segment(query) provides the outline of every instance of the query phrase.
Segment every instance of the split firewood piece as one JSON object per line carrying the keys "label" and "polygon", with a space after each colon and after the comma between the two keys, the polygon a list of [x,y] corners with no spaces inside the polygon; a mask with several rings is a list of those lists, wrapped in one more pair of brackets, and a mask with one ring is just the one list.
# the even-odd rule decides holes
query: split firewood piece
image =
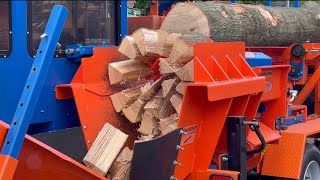
{"label": "split firewood piece", "polygon": [[96,139],[86,155],[83,160],[84,164],[89,168],[104,176],[106,175],[112,163],[116,158],[118,154],[122,148],[128,137],[129,136],[125,134],[108,123],[106,123],[103,127],[101,131],[99,133]]}
{"label": "split firewood piece", "polygon": [[186,81],[193,82],[194,80],[194,60],[192,60],[186,64],[181,68],[175,72],[177,76],[182,80],[180,81]]}
{"label": "split firewood piece", "polygon": [[170,63],[175,64],[184,64],[188,62],[193,59],[194,53],[194,44],[198,42],[203,42],[207,41],[207,38],[204,36],[202,35],[192,34],[190,35],[184,35],[175,41],[170,55],[169,54],[169,59]]}
{"label": "split firewood piece", "polygon": [[139,96],[139,99],[146,101],[150,100],[152,97],[157,91],[161,86],[162,81],[168,78],[168,76],[166,75],[161,77],[153,83],[149,82],[145,84],[146,85],[141,88],[141,92],[142,91],[140,98]]}
{"label": "split firewood piece", "polygon": [[115,110],[115,111],[119,113],[122,109],[127,107],[133,103],[137,100],[141,93],[141,88],[139,87],[137,88],[132,88],[124,90],[118,93],[114,94],[110,96],[111,101]]}
{"label": "split firewood piece", "polygon": [[121,42],[121,43],[118,48],[119,53],[120,52],[129,58],[135,60],[145,62],[149,62],[153,60],[154,59],[149,57],[143,56],[142,57],[140,50],[138,48],[137,44],[135,42],[134,38],[130,36],[126,36]]}
{"label": "split firewood piece", "polygon": [[159,124],[155,117],[149,112],[147,111],[145,111],[143,115],[143,116],[140,127],[137,131],[144,135],[150,135],[155,136],[159,134]]}
{"label": "split firewood piece", "polygon": [[163,97],[162,89],[159,89],[155,95],[148,101],[144,108],[144,110],[150,113],[155,117],[159,119],[169,116],[170,112],[172,112],[173,108],[170,102],[170,100]]}
{"label": "split firewood piece", "polygon": [[123,113],[126,118],[132,123],[140,122],[142,120],[143,108],[147,102],[140,99],[138,99],[132,104],[126,108],[122,110]]}
{"label": "split firewood piece", "polygon": [[164,98],[168,98],[172,96],[171,95],[175,92],[174,88],[175,89],[180,80],[178,78],[174,78],[172,79],[164,80],[161,85],[162,87],[163,96]]}
{"label": "split firewood piece", "polygon": [[183,82],[183,81],[179,83],[176,87],[176,91],[182,95],[184,95],[185,90],[188,84],[191,84],[191,82]]}
{"label": "split firewood piece", "polygon": [[132,161],[133,151],[131,150],[127,147],[125,147],[119,154],[115,160],[114,161],[109,170],[109,172],[112,178],[112,180],[129,180],[129,175],[131,163]]}
{"label": "split firewood piece", "polygon": [[177,124],[179,116],[178,114],[174,114],[166,118],[160,119],[159,126],[160,130],[163,136],[164,135],[168,133],[177,128]]}
{"label": "split firewood piece", "polygon": [[158,44],[157,48],[158,50],[158,54],[164,57],[169,57],[169,53],[170,54],[175,40],[179,38],[182,34],[176,33],[169,33],[166,31],[162,30],[158,30]]}
{"label": "split firewood piece", "polygon": [[170,99],[172,105],[175,109],[178,114],[180,114],[181,107],[182,103],[183,97],[182,95],[177,93],[177,94],[172,95],[172,97]]}
{"label": "split firewood piece", "polygon": [[132,36],[134,39],[142,56],[157,57],[159,57],[158,50],[157,52],[158,38],[158,33],[157,31],[144,28],[140,28],[133,33]]}
{"label": "split firewood piece", "polygon": [[108,69],[109,81],[111,85],[113,84],[117,84],[132,80],[139,80],[142,78],[144,78],[154,74],[154,73],[150,68],[149,66],[143,63],[141,63],[135,60],[127,60],[123,61],[120,61],[108,64]]}
{"label": "split firewood piece", "polygon": [[160,58],[159,65],[159,70],[161,75],[170,74],[174,74],[180,67],[181,69],[181,66],[176,64],[169,64],[169,62],[168,58]]}

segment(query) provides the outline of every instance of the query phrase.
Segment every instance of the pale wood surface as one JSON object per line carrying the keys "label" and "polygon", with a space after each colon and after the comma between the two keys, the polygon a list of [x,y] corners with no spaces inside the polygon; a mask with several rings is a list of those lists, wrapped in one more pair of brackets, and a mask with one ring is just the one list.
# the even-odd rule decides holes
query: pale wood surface
{"label": "pale wood surface", "polygon": [[109,170],[109,172],[112,178],[112,180],[129,180],[129,176],[131,163],[132,161],[133,151],[131,150],[127,147],[125,147],[118,155],[116,159],[114,161]]}
{"label": "pale wood surface", "polygon": [[139,28],[141,29],[136,30],[132,35],[137,45],[140,52],[141,52],[142,56],[157,57],[159,57],[158,50],[157,51],[158,39],[158,33],[157,31],[144,28]]}
{"label": "pale wood surface", "polygon": [[185,90],[188,84],[191,84],[191,82],[183,82],[183,81],[179,83],[176,87],[176,91],[182,95],[184,95]]}
{"label": "pale wood surface", "polygon": [[178,78],[171,78],[173,79],[164,80],[161,85],[162,87],[163,97],[166,98],[170,98],[171,96],[175,91],[175,89],[177,85],[180,81]]}
{"label": "pale wood surface", "polygon": [[155,117],[149,112],[147,111],[145,111],[143,115],[143,116],[140,127],[138,130],[141,134],[146,135],[155,136],[159,134],[159,124]]}
{"label": "pale wood surface", "polygon": [[186,64],[181,68],[175,72],[177,76],[182,80],[180,81],[186,81],[193,82],[194,80],[194,60],[192,60]]}
{"label": "pale wood surface", "polygon": [[132,88],[124,90],[118,93],[114,94],[110,96],[111,101],[116,112],[120,113],[122,109],[127,107],[133,103],[133,102],[137,100],[141,93],[141,88],[139,87],[135,88]]}
{"label": "pale wood surface", "polygon": [[173,74],[182,66],[175,64],[170,64],[169,59],[167,58],[161,58],[159,62],[159,70],[161,75]]}
{"label": "pale wood surface", "polygon": [[154,74],[154,73],[150,68],[149,66],[143,63],[141,63],[135,60],[127,60],[123,61],[120,61],[108,64],[108,69],[109,81],[111,85],[114,84],[125,83],[126,81],[139,80],[142,78],[144,78]]}
{"label": "pale wood surface", "polygon": [[164,135],[168,133],[177,128],[177,124],[179,116],[178,114],[174,114],[166,118],[160,119],[159,126],[160,130],[163,136]]}
{"label": "pale wood surface", "polygon": [[144,110],[143,109],[146,103],[147,102],[140,99],[138,99],[132,104],[126,108],[122,110],[124,116],[132,123],[140,122],[142,119],[142,115]]}
{"label": "pale wood surface", "polygon": [[116,158],[128,137],[129,136],[125,134],[108,123],[106,123],[101,130],[98,135],[92,146],[86,155],[83,160],[84,164],[91,169],[104,176],[106,175],[111,165]]}
{"label": "pale wood surface", "polygon": [[153,58],[142,56],[140,50],[138,48],[137,44],[135,42],[134,38],[130,36],[126,36],[121,42],[117,50],[126,56],[131,59],[140,61],[144,62],[148,62],[153,60]]}
{"label": "pale wood surface", "polygon": [[182,95],[177,93],[177,94],[172,95],[172,97],[170,99],[172,105],[175,109],[178,114],[180,114],[181,107],[182,103],[183,96]]}

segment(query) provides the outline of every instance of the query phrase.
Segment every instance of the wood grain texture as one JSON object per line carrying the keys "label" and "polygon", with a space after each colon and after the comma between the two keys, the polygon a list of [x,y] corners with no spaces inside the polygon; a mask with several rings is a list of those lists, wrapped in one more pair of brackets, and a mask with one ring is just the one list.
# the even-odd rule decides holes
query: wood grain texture
{"label": "wood grain texture", "polygon": [[108,64],[108,69],[109,81],[111,85],[113,84],[117,84],[124,83],[127,81],[139,80],[142,78],[144,78],[154,74],[154,73],[150,68],[149,66],[143,63],[141,63],[135,60],[126,60],[124,61],[120,61]]}
{"label": "wood grain texture", "polygon": [[101,130],[98,135],[92,146],[86,155],[83,160],[84,164],[89,168],[104,176],[106,175],[111,165],[116,158],[123,146],[128,137],[129,136],[125,134],[108,123],[106,123]]}
{"label": "wood grain texture", "polygon": [[306,1],[301,8],[270,7],[254,5],[236,4],[232,4],[227,2],[209,1],[204,2],[199,1],[191,3],[179,3],[171,9],[161,26],[161,30],[166,30],[170,32],[186,34],[194,32],[210,37],[214,42],[235,42],[244,41],[247,46],[286,46],[295,43],[302,43],[309,39],[312,42],[320,42],[320,34],[318,33],[320,29],[319,17],[320,11],[320,5],[313,1]]}

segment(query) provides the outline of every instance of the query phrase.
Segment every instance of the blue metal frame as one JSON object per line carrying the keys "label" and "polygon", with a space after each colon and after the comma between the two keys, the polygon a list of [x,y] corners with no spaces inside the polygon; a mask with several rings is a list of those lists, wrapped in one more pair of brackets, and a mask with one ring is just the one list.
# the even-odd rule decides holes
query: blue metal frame
{"label": "blue metal frame", "polygon": [[[299,8],[300,7],[300,3],[299,0],[294,0],[293,7]],[[272,0],[266,0],[265,5],[267,6],[271,6],[272,2]]]}
{"label": "blue metal frame", "polygon": [[121,9],[121,36],[120,34],[121,40],[127,35],[128,31],[128,25],[127,12],[128,14],[127,9],[127,0],[121,0],[121,7],[120,5]]}
{"label": "blue metal frame", "polygon": [[17,158],[23,143],[24,138],[30,124],[33,112],[36,108],[36,103],[40,97],[41,89],[45,82],[45,78],[50,68],[50,65],[59,39],[68,15],[68,10],[61,5],[57,5],[53,7],[53,8],[44,33],[35,58],[24,88],[20,101],[16,109],[16,111],[4,144],[1,153],[7,155],[9,155],[14,158]]}
{"label": "blue metal frame", "polygon": [[[21,1],[10,1],[11,5],[12,43],[12,50],[10,55],[5,58],[0,58],[0,82],[1,86],[0,91],[0,120],[10,124],[13,117],[27,78],[33,62],[34,58],[29,55],[27,45],[28,33],[27,26],[28,22],[27,17],[27,1]],[[34,113],[30,115],[31,117],[31,124],[28,131],[28,134],[38,133],[78,126],[80,125],[78,116],[75,104],[73,100],[57,101],[55,97],[55,86],[58,84],[70,83],[80,64],[70,61],[65,58],[55,58],[51,63],[50,68],[46,77],[45,84],[39,88],[41,90],[40,97],[46,97],[44,98],[40,98],[35,105],[36,107]]]}
{"label": "blue metal frame", "polygon": [[[0,82],[1,86],[0,91],[0,120],[10,124],[14,115],[18,103],[34,59],[28,52],[28,39],[29,33],[27,27],[28,23],[27,0],[21,0],[19,1],[10,1],[11,5],[12,43],[11,54],[4,58],[0,58]],[[79,126],[80,124],[78,115],[74,100],[69,100],[57,101],[55,97],[55,85],[70,83],[80,64],[79,61],[82,56],[90,56],[93,47],[81,46],[85,51],[76,58],[76,61],[71,61],[66,58],[55,58],[53,59],[46,77],[45,84],[40,88],[40,97],[46,97],[44,98],[40,98],[35,105],[36,106],[31,118],[28,134],[32,134],[62,129]],[[121,37],[124,37],[127,33],[127,19],[126,12],[127,10],[125,0],[121,1],[122,5],[121,11]],[[114,36],[119,36],[118,34]]]}

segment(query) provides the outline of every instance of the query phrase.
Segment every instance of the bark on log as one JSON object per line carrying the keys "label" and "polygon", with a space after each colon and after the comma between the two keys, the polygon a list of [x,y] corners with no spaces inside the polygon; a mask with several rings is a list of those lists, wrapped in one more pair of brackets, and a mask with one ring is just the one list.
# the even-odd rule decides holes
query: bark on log
{"label": "bark on log", "polygon": [[309,39],[312,42],[320,42],[320,5],[315,2],[309,1],[304,3],[304,5],[300,8],[272,7],[259,6],[255,5],[233,4],[224,2],[208,1],[206,2],[182,3],[177,4],[168,14],[162,24],[161,29],[170,32],[186,34],[193,32],[202,34],[216,41],[232,42],[237,41],[245,41],[247,46],[273,46],[290,45],[294,43],[304,42]]}

